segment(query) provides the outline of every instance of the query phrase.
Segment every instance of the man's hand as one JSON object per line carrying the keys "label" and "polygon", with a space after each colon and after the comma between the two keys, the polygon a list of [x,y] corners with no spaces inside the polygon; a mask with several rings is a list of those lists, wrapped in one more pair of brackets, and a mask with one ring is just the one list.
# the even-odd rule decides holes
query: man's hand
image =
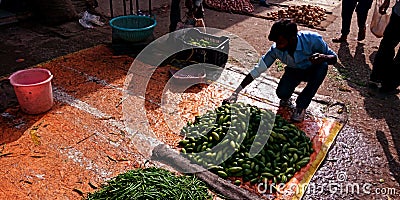
{"label": "man's hand", "polygon": [[243,89],[254,80],[251,74],[249,74],[251,73],[247,74],[245,78],[244,78],[240,84],[232,94],[229,98],[223,100],[223,104],[227,104],[234,103],[237,101],[238,95],[242,90]]}
{"label": "man's hand", "polygon": [[327,61],[327,56],[323,54],[317,53],[313,54],[313,55],[309,57],[309,61],[313,64],[321,64]]}
{"label": "man's hand", "polygon": [[390,0],[385,0],[381,6],[379,8],[379,13],[383,15],[387,13],[386,12],[389,6],[390,2]]}
{"label": "man's hand", "polygon": [[235,103],[236,102],[238,97],[238,93],[237,92],[233,92],[231,96],[226,99],[224,99],[222,103],[224,106],[224,104],[228,104]]}

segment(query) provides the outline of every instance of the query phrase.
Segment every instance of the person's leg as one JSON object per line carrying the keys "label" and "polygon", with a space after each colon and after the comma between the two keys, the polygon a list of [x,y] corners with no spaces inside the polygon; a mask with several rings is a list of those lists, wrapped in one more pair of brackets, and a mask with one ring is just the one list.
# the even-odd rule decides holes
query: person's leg
{"label": "person's leg", "polygon": [[[400,86],[400,46],[397,51],[396,55],[393,60],[391,71],[389,78],[390,82],[387,83],[386,85],[384,80],[382,86],[383,88],[383,90],[385,89],[384,87],[387,86],[388,91],[386,92],[393,93],[398,93],[397,87]],[[385,92],[385,91],[381,91],[381,92]]]}
{"label": "person's leg", "polygon": [[172,0],[171,3],[170,17],[170,21],[169,32],[171,32],[175,31],[178,23],[179,22],[181,21],[181,13],[180,4],[180,0]]}
{"label": "person's leg", "polygon": [[342,11],[341,16],[342,14],[342,27],[341,31],[342,35],[346,36],[349,34],[350,30],[352,16],[357,4],[357,1],[355,0],[343,0],[342,5]]}
{"label": "person's leg", "polygon": [[395,14],[392,14],[389,23],[385,29],[384,36],[381,41],[376,55],[373,62],[373,68],[370,77],[370,81],[378,82],[382,82],[382,87],[394,87],[391,83],[394,76],[398,76],[398,74],[394,74],[393,67],[393,61],[395,54],[395,48],[398,44],[400,40],[400,26],[397,25],[400,23],[400,17]]}
{"label": "person's leg", "polygon": [[359,1],[356,7],[357,19],[358,28],[359,28],[358,36],[357,40],[360,41],[365,39],[366,33],[366,22],[368,14],[373,2],[373,0],[359,0]]}
{"label": "person's leg", "polygon": [[400,33],[399,35],[400,28],[399,26],[400,22],[400,16],[396,15],[397,14],[392,14],[391,19],[392,24],[397,24],[397,26],[390,32],[394,35],[392,35],[393,48],[390,49],[390,55],[393,61],[391,66],[390,64],[391,69],[389,69],[387,74],[388,80],[386,84],[386,80],[382,82],[382,89],[386,89],[384,88],[387,84],[387,92],[391,92],[397,88],[400,84],[400,77],[399,79],[400,73],[400,59],[399,61],[400,56],[398,55],[400,51],[400,48],[397,52],[397,56],[396,53],[396,47],[400,42]]}
{"label": "person's leg", "polygon": [[350,30],[352,16],[354,11],[357,4],[357,1],[355,0],[343,0],[342,3],[342,13],[341,11],[342,21],[341,35],[339,38],[335,38],[331,40],[334,42],[345,42],[347,39],[347,35],[349,34]]}
{"label": "person's leg", "polygon": [[296,69],[291,68],[287,67],[282,77],[279,82],[276,92],[277,96],[282,100],[289,100],[295,89],[300,83],[302,81],[304,74],[304,70]]}
{"label": "person's leg", "polygon": [[[400,65],[400,46],[397,51],[396,55],[394,59],[394,64],[398,65],[399,67]],[[400,78],[400,76],[397,77]]]}
{"label": "person's leg", "polygon": [[392,79],[395,85],[393,86],[397,88],[399,85],[400,87],[400,47],[399,47],[395,57],[394,59],[393,66],[395,73],[394,71]]}
{"label": "person's leg", "polygon": [[314,65],[309,69],[307,71],[306,76],[306,80],[307,84],[305,88],[301,92],[296,100],[296,107],[302,109],[306,109],[309,105],[310,104],[312,99],[315,95],[318,89],[327,75],[328,66],[325,62],[324,64],[318,65]]}
{"label": "person's leg", "polygon": [[203,19],[204,17],[204,10],[202,2],[202,0],[195,0],[194,3],[194,17],[198,19]]}

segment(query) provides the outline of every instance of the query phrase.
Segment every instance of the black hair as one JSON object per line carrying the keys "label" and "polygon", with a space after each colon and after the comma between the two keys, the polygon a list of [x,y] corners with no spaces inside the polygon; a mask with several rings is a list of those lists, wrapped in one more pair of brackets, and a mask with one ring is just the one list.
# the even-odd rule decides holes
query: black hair
{"label": "black hair", "polygon": [[293,37],[296,37],[298,32],[297,25],[292,19],[281,19],[277,21],[272,25],[268,38],[271,42],[272,41],[276,42],[278,40],[279,36],[281,36],[288,40]]}

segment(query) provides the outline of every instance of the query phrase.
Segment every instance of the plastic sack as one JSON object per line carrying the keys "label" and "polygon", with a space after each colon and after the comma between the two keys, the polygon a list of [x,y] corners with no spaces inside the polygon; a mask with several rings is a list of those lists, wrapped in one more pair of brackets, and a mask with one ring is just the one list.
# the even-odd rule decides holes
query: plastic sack
{"label": "plastic sack", "polygon": [[[390,14],[386,14],[389,12],[387,12],[384,14],[383,15],[379,13],[379,8],[382,3],[380,0],[376,0],[375,6],[371,22],[370,27],[371,32],[378,38],[379,38],[383,37],[384,33],[386,27],[389,22],[390,18]],[[378,3],[379,1],[379,5]]]}
{"label": "plastic sack", "polygon": [[88,28],[94,28],[93,24],[100,26],[103,26],[104,24],[104,23],[100,21],[100,17],[89,13],[86,11],[85,10],[81,19],[79,19],[79,22],[83,27]]}

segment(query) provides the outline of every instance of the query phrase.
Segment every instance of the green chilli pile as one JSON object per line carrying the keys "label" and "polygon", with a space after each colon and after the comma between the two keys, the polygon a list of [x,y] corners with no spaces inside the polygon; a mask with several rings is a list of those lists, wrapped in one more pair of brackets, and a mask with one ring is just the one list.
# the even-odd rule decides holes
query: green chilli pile
{"label": "green chilli pile", "polygon": [[185,135],[185,138],[179,142],[181,148],[181,153],[193,163],[198,164],[217,174],[222,178],[233,177],[240,177],[243,179],[235,179],[234,184],[238,185],[242,184],[241,180],[253,184],[266,182],[270,184],[286,183],[293,175],[310,161],[310,155],[313,151],[311,142],[304,132],[299,129],[294,125],[289,123],[279,115],[275,115],[273,112],[247,104],[240,103],[222,105],[214,110],[207,111],[204,115],[196,117],[193,123],[189,121],[186,126],[182,128],[181,133]]}
{"label": "green chilli pile", "polygon": [[88,195],[86,199],[89,200],[118,199],[124,200],[129,199],[141,200],[142,199],[157,199],[164,200],[169,199],[173,200],[198,199],[196,200],[212,199],[212,196],[209,192],[205,183],[193,176],[189,176],[185,175],[179,176],[172,173],[167,170],[156,168],[147,168],[145,169],[138,169],[129,171],[118,176],[110,180],[99,190]]}

